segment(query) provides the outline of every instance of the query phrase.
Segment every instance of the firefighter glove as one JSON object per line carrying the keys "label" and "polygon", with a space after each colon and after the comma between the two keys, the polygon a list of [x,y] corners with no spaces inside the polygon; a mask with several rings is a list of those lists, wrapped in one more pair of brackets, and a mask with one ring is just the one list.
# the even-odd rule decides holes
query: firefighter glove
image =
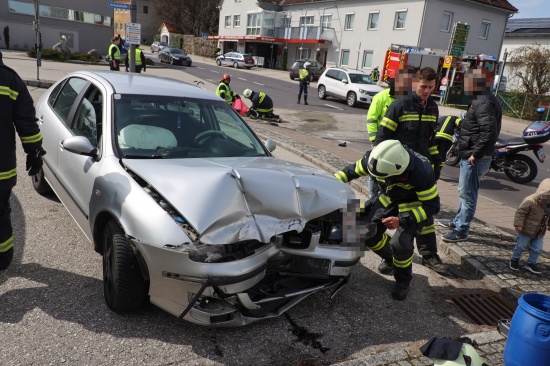
{"label": "firefighter glove", "polygon": [[45,152],[41,147],[35,151],[27,154],[26,163],[26,172],[27,170],[29,176],[33,176],[37,174],[40,170],[42,168],[43,162],[42,156],[46,154],[46,150]]}

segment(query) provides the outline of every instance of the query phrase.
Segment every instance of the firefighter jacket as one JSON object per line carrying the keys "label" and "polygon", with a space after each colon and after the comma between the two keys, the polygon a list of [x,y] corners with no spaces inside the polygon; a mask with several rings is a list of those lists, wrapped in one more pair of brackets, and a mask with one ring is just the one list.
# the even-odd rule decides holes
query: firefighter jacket
{"label": "firefighter jacket", "polygon": [[387,111],[388,107],[392,104],[395,99],[392,88],[388,88],[376,94],[373,98],[368,110],[367,117],[366,115],[367,122],[366,122],[369,139],[372,143],[374,141],[381,122]]}
{"label": "firefighter jacket", "polygon": [[306,69],[305,68],[299,70],[299,75],[300,83],[305,86],[306,86],[310,83],[310,79],[311,77],[310,72]]}
{"label": "firefighter jacket", "polygon": [[494,147],[501,129],[502,111],[499,103],[497,99],[492,93],[484,95],[476,95],[469,105],[468,110],[462,122],[459,136],[458,147],[459,155],[461,159],[468,159],[472,154],[476,159],[480,159],[486,156],[492,156],[494,153]]}
{"label": "firefighter jacket", "polygon": [[273,102],[271,98],[263,92],[258,92],[260,93],[254,93],[253,97],[251,98],[252,104],[251,108],[250,109],[259,113],[266,113],[271,112],[274,110],[273,106]]}
{"label": "firefighter jacket", "polygon": [[223,99],[230,105],[232,105],[233,101],[235,100],[236,94],[231,89],[229,85],[223,81],[221,81],[217,88],[216,93],[216,95],[220,96]]}
{"label": "firefighter jacket", "polygon": [[371,77],[374,82],[379,82],[380,72],[376,67],[370,74]]}
{"label": "firefighter jacket", "polygon": [[[399,213],[400,225],[405,228],[411,225],[415,225],[438,213],[440,209],[440,200],[435,179],[433,170],[430,162],[422,155],[405,146],[406,149],[410,156],[410,163],[401,175],[393,176],[383,179],[377,178],[381,191],[378,199],[383,206],[387,207],[393,204],[398,206]],[[368,174],[367,166],[368,162],[368,156],[366,155],[355,163],[349,165],[341,171],[334,174],[336,178],[345,183],[357,178]]]}
{"label": "firefighter jacket", "polygon": [[404,145],[426,157],[435,165],[440,165],[440,160],[435,138],[435,132],[437,127],[438,111],[438,105],[430,98],[426,101],[424,105],[419,105],[420,99],[415,93],[413,96],[397,100],[390,105],[385,115],[380,124],[374,143],[375,146],[381,142],[390,139],[398,140]]}
{"label": "firefighter jacket", "polygon": [[120,61],[121,59],[121,55],[120,48],[114,43],[112,43],[109,48],[109,50],[108,54],[110,55],[112,61],[113,60]]}
{"label": "firefighter jacket", "polygon": [[17,133],[21,141],[25,153],[30,154],[34,154],[41,149],[42,143],[42,138],[35,115],[35,110],[32,99],[25,84],[14,70],[4,65],[0,57],[0,189],[9,189],[15,185],[17,176],[16,167],[16,138],[15,134]]}
{"label": "firefighter jacket", "polygon": [[459,117],[453,116],[443,116],[438,118],[438,125],[436,133],[436,140],[440,157],[440,165],[444,165],[446,154],[453,142],[453,136],[456,130],[460,129],[460,122],[462,121]]}

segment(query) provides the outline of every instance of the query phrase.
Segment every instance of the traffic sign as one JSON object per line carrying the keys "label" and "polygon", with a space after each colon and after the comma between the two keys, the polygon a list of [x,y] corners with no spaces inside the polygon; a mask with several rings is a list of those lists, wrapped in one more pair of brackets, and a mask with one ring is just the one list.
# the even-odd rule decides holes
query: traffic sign
{"label": "traffic sign", "polygon": [[141,24],[139,23],[126,23],[126,27],[125,29],[126,31],[125,36],[126,34],[125,41],[126,43],[131,44],[140,45],[141,41]]}
{"label": "traffic sign", "polygon": [[445,55],[444,61],[443,68],[450,68],[452,64],[452,58],[454,58],[450,55],[446,56]]}
{"label": "traffic sign", "polygon": [[130,10],[130,4],[119,3],[113,2],[109,2],[109,8],[113,8],[120,9]]}
{"label": "traffic sign", "polygon": [[441,80],[441,85],[443,86],[447,86],[448,84],[448,79],[447,77],[443,77]]}
{"label": "traffic sign", "polygon": [[208,33],[202,33],[202,38],[206,40],[207,38],[208,40]]}

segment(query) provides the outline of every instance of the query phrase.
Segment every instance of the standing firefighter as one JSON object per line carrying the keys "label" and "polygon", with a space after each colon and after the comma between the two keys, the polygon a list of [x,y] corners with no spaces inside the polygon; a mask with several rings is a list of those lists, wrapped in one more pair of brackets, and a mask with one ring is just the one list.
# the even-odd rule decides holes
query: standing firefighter
{"label": "standing firefighter", "polygon": [[374,82],[378,82],[380,77],[380,73],[379,68],[378,66],[374,66],[376,67],[371,71],[370,75],[372,79]]}
{"label": "standing firefighter", "polygon": [[300,69],[299,74],[299,90],[298,99],[297,103],[300,104],[301,96],[303,92],[304,98],[304,105],[308,105],[307,99],[308,93],[308,87],[310,83],[311,79],[310,68],[311,70],[311,63],[309,62],[305,62],[304,65],[304,69]]}
{"label": "standing firefighter", "polygon": [[0,52],[0,152],[1,156],[0,163],[0,270],[6,269],[12,261],[13,255],[13,230],[11,222],[11,209],[9,201],[12,189],[15,185],[17,176],[16,167],[16,131],[19,136],[24,150],[27,155],[26,169],[31,176],[37,174],[42,166],[42,156],[46,153],[42,148],[42,137],[36,121],[35,112],[32,99],[27,88],[16,72],[3,64]]}
{"label": "standing firefighter", "polygon": [[246,116],[250,116],[262,118],[279,118],[279,116],[273,113],[274,109],[272,99],[268,95],[263,92],[256,92],[250,89],[245,89],[242,96],[252,101],[252,105],[248,111],[246,112]]}
{"label": "standing firefighter", "polygon": [[217,95],[223,99],[230,105],[232,105],[235,100],[236,99],[240,99],[239,95],[233,92],[230,87],[229,85],[231,81],[230,75],[226,74],[225,73],[222,77],[221,81],[218,86],[216,91],[216,95]]}

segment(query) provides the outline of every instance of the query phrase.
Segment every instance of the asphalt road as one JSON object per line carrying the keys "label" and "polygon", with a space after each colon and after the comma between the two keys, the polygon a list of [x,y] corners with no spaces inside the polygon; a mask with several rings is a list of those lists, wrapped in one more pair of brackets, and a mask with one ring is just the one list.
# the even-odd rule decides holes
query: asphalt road
{"label": "asphalt road", "polygon": [[[101,260],[55,196],[40,196],[33,190],[30,179],[24,173],[24,155],[18,146],[18,183],[12,194],[12,219],[15,226],[15,257],[10,269],[0,272],[0,303],[3,309],[0,319],[0,333],[2,337],[1,365],[9,365],[319,365],[327,365],[383,350],[399,349],[409,346],[414,350],[433,336],[455,337],[482,331],[444,298],[446,294],[484,288],[483,281],[460,270],[459,264],[444,258],[462,278],[447,278],[437,275],[419,264],[419,257],[414,258],[412,291],[406,301],[396,302],[389,296],[394,279],[377,273],[378,257],[368,252],[356,267],[350,283],[331,301],[329,291],[313,295],[283,316],[235,329],[218,329],[206,328],[179,321],[174,317],[152,306],[133,314],[123,316],[112,313],[106,306],[103,299]],[[35,102],[44,91],[40,89],[31,89]]]}

